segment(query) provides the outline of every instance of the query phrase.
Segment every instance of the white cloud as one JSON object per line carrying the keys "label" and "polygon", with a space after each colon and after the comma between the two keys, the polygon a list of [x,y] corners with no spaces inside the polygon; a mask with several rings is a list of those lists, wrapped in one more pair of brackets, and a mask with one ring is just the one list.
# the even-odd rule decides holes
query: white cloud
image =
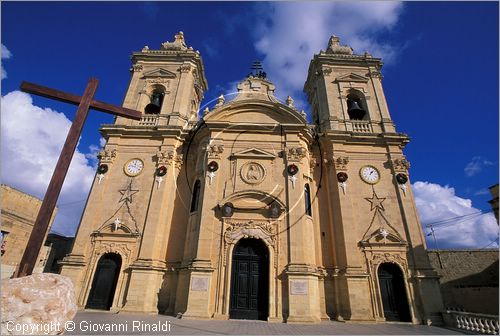
{"label": "white cloud", "polygon": [[472,158],[471,162],[468,163],[464,169],[466,176],[471,177],[478,174],[482,171],[484,166],[490,166],[494,164],[494,163],[488,160],[483,158],[480,156],[476,156]]}
{"label": "white cloud", "polygon": [[358,53],[368,51],[376,57],[383,57],[386,64],[396,57],[396,48],[390,44],[377,42],[376,34],[393,27],[397,22],[403,6],[400,2],[378,2],[287,2],[258,4],[261,13],[257,15],[255,48],[264,55],[263,63],[270,78],[276,85],[281,96],[293,95],[297,96],[302,90],[307,73],[309,63],[313,55],[326,48],[330,36],[334,34],[340,37],[342,44],[349,44]]}
{"label": "white cloud", "polygon": [[99,141],[100,145],[99,146],[93,145],[93,144],[89,146],[89,153],[86,153],[85,156],[91,162],[91,166],[96,170],[99,160],[97,157],[98,152],[104,147],[106,143],[105,139],[101,137]]}
{"label": "white cloud", "polygon": [[[12,57],[12,53],[9,51],[5,45],[1,44],[1,58],[2,60],[11,58]],[[2,80],[6,78],[7,78],[7,74],[3,67],[3,63],[2,61],[1,70],[1,78]]]}
{"label": "white cloud", "polygon": [[[425,234],[430,234],[430,229],[425,225],[433,223],[436,239],[440,248],[482,248],[498,238],[498,225],[493,214],[489,213],[481,215],[476,215],[480,210],[473,207],[471,200],[462,198],[456,195],[454,188],[433,183],[417,181],[412,185],[415,197],[416,204],[422,223]],[[428,247],[436,248],[432,236],[426,236]],[[494,247],[499,245],[496,243],[489,246]]]}
{"label": "white cloud", "polygon": [[[14,91],[1,98],[1,164],[2,182],[37,197],[42,198],[48,185],[71,123],[63,113],[59,113],[48,108],[43,108],[33,105],[32,99],[28,94],[18,91]],[[80,218],[90,186],[94,176],[94,170],[85,155],[77,150],[74,154],[59,200],[60,206],[52,228],[61,233],[68,235],[74,234]]]}

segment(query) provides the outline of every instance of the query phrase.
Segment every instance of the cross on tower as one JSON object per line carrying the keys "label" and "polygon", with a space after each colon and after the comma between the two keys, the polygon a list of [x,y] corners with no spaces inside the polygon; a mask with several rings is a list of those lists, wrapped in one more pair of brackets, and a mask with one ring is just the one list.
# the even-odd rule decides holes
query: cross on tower
{"label": "cross on tower", "polygon": [[48,187],[27,245],[17,271],[14,277],[19,277],[31,274],[37,261],[38,255],[44,239],[66,175],[80,136],[83,126],[90,108],[100,111],[136,120],[140,120],[141,116],[141,112],[93,100],[98,84],[97,78],[91,78],[88,83],[83,95],[79,96],[27,82],[23,82],[20,88],[22,91],[68,103],[78,105],[78,108],[73,122],[71,126]]}
{"label": "cross on tower", "polygon": [[252,76],[260,78],[265,79],[267,76],[266,72],[263,71],[263,67],[261,62],[259,61],[254,61],[251,68],[253,71],[251,74]]}

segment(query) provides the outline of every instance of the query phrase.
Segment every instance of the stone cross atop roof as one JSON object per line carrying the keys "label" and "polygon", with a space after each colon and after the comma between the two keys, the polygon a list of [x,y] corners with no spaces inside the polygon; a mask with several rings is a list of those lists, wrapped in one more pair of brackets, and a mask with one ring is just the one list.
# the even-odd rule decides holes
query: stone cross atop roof
{"label": "stone cross atop roof", "polygon": [[351,55],[353,54],[353,50],[350,46],[346,45],[340,45],[340,40],[338,36],[332,35],[329,40],[329,41],[326,53],[338,54]]}

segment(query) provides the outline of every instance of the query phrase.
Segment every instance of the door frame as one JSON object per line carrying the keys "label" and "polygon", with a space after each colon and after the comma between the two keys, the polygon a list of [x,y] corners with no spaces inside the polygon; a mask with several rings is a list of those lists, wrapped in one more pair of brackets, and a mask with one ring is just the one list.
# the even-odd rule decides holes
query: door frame
{"label": "door frame", "polygon": [[98,268],[99,268],[100,261],[108,255],[114,255],[118,257],[120,261],[114,277],[114,291],[113,296],[110,301],[110,305],[109,309],[104,310],[111,310],[115,305],[116,300],[123,268],[124,262],[123,257],[120,253],[112,252],[108,252],[100,255],[95,263],[95,266],[90,279],[88,289],[88,294],[86,295],[86,299],[84,305],[84,309],[95,309],[93,308],[87,308],[88,303],[93,287]]}
{"label": "door frame", "polygon": [[[269,278],[270,266],[269,262],[270,260],[269,249],[265,243],[265,242],[260,239],[250,238],[242,238],[234,245],[231,265],[230,266],[231,270],[230,287],[229,314],[229,318],[231,318],[231,309],[232,299],[235,289],[234,287],[237,281],[237,277],[234,277],[235,267],[237,266],[234,262],[239,257],[234,255],[235,249],[242,240],[248,240],[252,241],[252,245],[260,249],[261,248],[265,249],[265,253],[261,255],[257,255],[258,261],[259,259],[259,264],[266,268],[265,270],[259,270],[259,281],[264,280],[263,277],[267,277],[265,284],[266,288],[265,291],[267,295],[267,301],[266,314],[264,320],[266,320],[269,316],[269,294],[268,294],[270,285],[269,282]],[[251,319],[254,320],[263,320],[257,316],[257,319]],[[261,313],[257,307],[258,316]],[[250,254],[247,259],[252,260]],[[251,273],[251,268],[249,268],[248,272]],[[250,282],[250,279],[247,280]]]}
{"label": "door frame", "polygon": [[[221,269],[223,280],[220,287],[221,292],[225,294],[222,297],[222,308],[221,314],[229,320],[229,316],[231,293],[231,286],[232,270],[233,254],[234,248],[239,241],[240,240],[246,238],[251,238],[260,239],[260,237],[240,237],[230,243],[227,247],[227,251],[225,257],[225,261]],[[277,280],[278,282],[276,271],[277,266],[276,259],[275,250],[265,239],[261,239],[268,249],[269,262],[268,275],[268,314],[267,321],[278,319],[276,308],[277,306],[275,300],[277,300]]]}
{"label": "door frame", "polygon": [[378,309],[378,313],[379,317],[385,321],[387,321],[384,312],[383,302],[382,298],[382,294],[380,286],[379,274],[378,273],[380,266],[384,264],[391,264],[398,268],[401,273],[402,277],[403,284],[406,297],[406,303],[408,307],[408,310],[410,321],[402,321],[400,322],[414,323],[418,323],[415,317],[413,304],[414,300],[412,296],[410,291],[406,273],[403,268],[399,263],[392,261],[387,261],[379,262],[374,268],[374,275],[373,277],[375,281],[377,293],[376,297]]}

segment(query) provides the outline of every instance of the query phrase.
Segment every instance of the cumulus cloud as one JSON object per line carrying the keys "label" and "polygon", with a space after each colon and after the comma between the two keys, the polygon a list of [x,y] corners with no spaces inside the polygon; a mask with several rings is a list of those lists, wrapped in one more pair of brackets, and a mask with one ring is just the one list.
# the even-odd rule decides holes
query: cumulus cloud
{"label": "cumulus cloud", "polygon": [[[8,59],[12,57],[12,53],[9,51],[5,45],[1,44],[1,60]],[[2,60],[1,72],[1,78],[2,80],[6,78],[7,78],[7,74],[3,66],[3,62]]]}
{"label": "cumulus cloud", "polygon": [[454,188],[433,183],[418,181],[412,185],[415,197],[416,204],[426,236],[428,247],[435,248],[434,238],[428,234],[431,232],[427,224],[433,224],[435,235],[439,248],[481,248],[491,244],[489,247],[498,247],[498,240],[495,242],[498,237],[498,225],[493,214],[489,213],[482,214],[479,209],[472,206],[471,200],[462,198],[456,195]]}
{"label": "cumulus cloud", "polygon": [[464,169],[466,176],[470,177],[474,176],[478,174],[482,171],[485,166],[490,166],[494,164],[494,163],[480,156],[476,156],[472,158],[472,159],[466,166]]}
{"label": "cumulus cloud", "polygon": [[332,34],[339,36],[342,44],[349,44],[358,53],[368,51],[376,57],[383,57],[386,64],[394,59],[397,54],[396,47],[387,43],[382,43],[377,40],[377,34],[391,29],[397,22],[403,7],[401,2],[283,2],[258,4],[259,13],[255,33],[255,47],[264,57],[263,62],[271,80],[277,85],[277,90],[285,97],[289,94],[299,94],[302,90],[311,57],[322,49],[326,49],[329,38]]}
{"label": "cumulus cloud", "polygon": [[[1,164],[2,182],[39,198],[43,198],[71,124],[64,114],[47,108],[43,108],[33,105],[32,99],[28,94],[18,91],[14,91],[1,98]],[[55,220],[52,229],[63,234],[72,235],[77,227],[95,171],[91,164],[84,154],[77,150],[74,154],[58,203],[59,209]]]}

